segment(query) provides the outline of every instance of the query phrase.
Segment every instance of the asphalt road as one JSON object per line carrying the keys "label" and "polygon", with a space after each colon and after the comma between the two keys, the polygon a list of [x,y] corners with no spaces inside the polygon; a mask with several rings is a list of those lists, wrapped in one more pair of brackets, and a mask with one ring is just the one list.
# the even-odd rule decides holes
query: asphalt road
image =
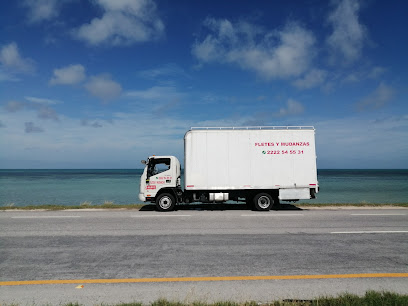
{"label": "asphalt road", "polygon": [[[286,210],[263,212],[244,210],[180,210],[170,213],[130,210],[82,211],[14,211],[0,212],[0,302],[6,303],[35,304],[77,302],[88,304],[139,301],[146,303],[161,298],[185,301],[249,300],[268,301],[275,299],[307,299],[326,294],[333,295],[346,291],[361,294],[370,289],[387,290],[408,294],[408,209],[339,209],[335,210]],[[31,283],[22,285],[19,281],[42,281],[41,286]],[[70,284],[59,284],[57,280],[71,280]],[[239,277],[234,280],[223,280],[218,277]],[[394,273],[384,278],[380,273]],[[252,280],[251,276],[259,276],[259,280]],[[106,283],[94,283],[98,280]]]}

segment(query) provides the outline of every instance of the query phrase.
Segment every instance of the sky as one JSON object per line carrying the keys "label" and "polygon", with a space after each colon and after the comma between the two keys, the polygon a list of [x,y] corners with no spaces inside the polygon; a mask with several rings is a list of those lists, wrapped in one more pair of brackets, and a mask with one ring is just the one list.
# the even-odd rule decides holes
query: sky
{"label": "sky", "polygon": [[408,1],[354,0],[278,0],[274,1],[156,0],[18,0],[0,2],[0,168],[38,169],[73,168],[142,168],[140,161],[151,155],[175,155],[183,162],[183,137],[190,127],[296,126],[315,126],[316,133],[317,166],[322,169],[347,168],[408,168],[408,17]]}

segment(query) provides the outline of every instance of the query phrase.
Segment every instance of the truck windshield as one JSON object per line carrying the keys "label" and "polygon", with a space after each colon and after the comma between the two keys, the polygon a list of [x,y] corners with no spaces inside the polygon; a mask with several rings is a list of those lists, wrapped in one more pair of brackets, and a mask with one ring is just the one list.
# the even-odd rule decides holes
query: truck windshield
{"label": "truck windshield", "polygon": [[170,158],[159,158],[157,159],[150,159],[148,165],[147,174],[147,178],[152,177],[150,176],[156,175],[163,172],[168,170],[169,168],[170,170]]}

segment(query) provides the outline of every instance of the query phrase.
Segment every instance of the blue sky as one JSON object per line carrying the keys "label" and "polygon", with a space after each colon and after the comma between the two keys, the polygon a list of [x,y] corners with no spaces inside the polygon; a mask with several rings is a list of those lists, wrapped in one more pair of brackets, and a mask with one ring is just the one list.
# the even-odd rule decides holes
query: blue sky
{"label": "blue sky", "polygon": [[2,1],[0,7],[0,168],[141,168],[140,160],[150,155],[175,155],[183,160],[183,135],[192,126],[315,126],[319,168],[408,168],[408,109],[407,100],[408,66],[407,17],[408,5],[405,1],[351,0],[329,1],[231,1],[75,0]]}

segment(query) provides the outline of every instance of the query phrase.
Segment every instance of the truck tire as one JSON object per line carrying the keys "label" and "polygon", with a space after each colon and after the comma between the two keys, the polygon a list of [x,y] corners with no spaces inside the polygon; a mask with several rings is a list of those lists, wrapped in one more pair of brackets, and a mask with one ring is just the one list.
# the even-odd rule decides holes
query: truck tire
{"label": "truck tire", "polygon": [[272,197],[270,194],[266,193],[258,193],[254,198],[254,206],[256,210],[261,211],[269,211],[272,207],[274,202]]}
{"label": "truck tire", "polygon": [[166,193],[162,193],[164,194],[160,194],[156,199],[156,207],[158,211],[173,211],[175,207],[176,201],[175,203],[175,198],[172,194]]}

